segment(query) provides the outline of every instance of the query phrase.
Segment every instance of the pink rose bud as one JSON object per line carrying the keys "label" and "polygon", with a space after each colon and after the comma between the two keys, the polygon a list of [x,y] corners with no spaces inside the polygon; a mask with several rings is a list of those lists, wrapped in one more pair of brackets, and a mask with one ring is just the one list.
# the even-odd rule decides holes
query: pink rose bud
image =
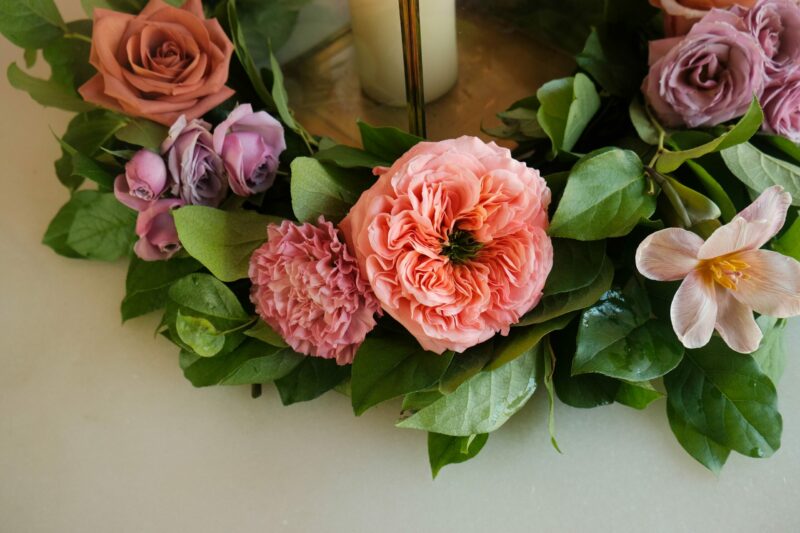
{"label": "pink rose bud", "polygon": [[120,202],[138,211],[146,210],[154,200],[155,201],[164,190],[167,182],[167,170],[163,159],[156,153],[144,149],[137,152],[125,166],[125,174],[117,177],[114,184],[115,195]]}
{"label": "pink rose bud", "polygon": [[236,195],[245,196],[265,191],[273,184],[278,167],[279,157],[286,147],[283,128],[279,122],[264,111],[253,112],[250,104],[242,104],[233,110],[225,121],[216,126],[213,136],[214,150],[221,155],[228,176],[230,187]]}
{"label": "pink rose bud", "polygon": [[136,233],[139,239],[134,246],[134,251],[138,257],[146,261],[166,260],[173,256],[181,247],[171,210],[183,206],[183,201],[178,199],[163,199],[154,201],[149,207],[139,213],[136,223]]}

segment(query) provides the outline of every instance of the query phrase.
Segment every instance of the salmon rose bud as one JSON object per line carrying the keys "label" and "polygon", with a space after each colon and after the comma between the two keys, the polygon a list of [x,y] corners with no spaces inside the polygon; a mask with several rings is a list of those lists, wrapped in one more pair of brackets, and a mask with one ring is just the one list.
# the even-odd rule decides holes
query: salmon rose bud
{"label": "salmon rose bud", "polygon": [[511,325],[538,303],[553,260],[552,244],[546,233],[551,193],[537,171],[513,159],[509,150],[473,137],[464,136],[453,140],[419,143],[388,168],[376,168],[374,172],[379,178],[373,187],[364,192],[340,226],[383,309],[410,331],[425,349],[439,353],[449,350],[461,352],[490,338],[498,332],[506,336]]}
{"label": "salmon rose bud", "polygon": [[225,86],[233,46],[216,19],[205,20],[201,0],[189,0],[180,8],[173,7],[160,0],[151,0],[140,14],[132,15],[99,8],[94,9],[94,18],[90,62],[99,72],[78,90],[86,101],[127,115],[144,117],[169,127],[182,113],[189,120],[199,117],[235,94],[233,90]]}

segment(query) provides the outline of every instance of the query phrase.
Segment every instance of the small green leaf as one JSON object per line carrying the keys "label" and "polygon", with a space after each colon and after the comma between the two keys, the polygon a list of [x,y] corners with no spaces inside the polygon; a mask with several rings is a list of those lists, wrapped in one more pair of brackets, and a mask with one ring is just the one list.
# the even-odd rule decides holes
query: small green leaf
{"label": "small green leaf", "polygon": [[234,329],[250,321],[251,317],[246,313],[236,296],[226,285],[211,275],[202,273],[194,273],[186,276],[173,283],[168,292],[167,322],[180,311],[186,314],[205,318],[212,322],[217,329],[223,331]]}
{"label": "small green leaf", "polygon": [[729,170],[740,180],[751,189],[757,191],[762,191],[774,185],[779,185],[792,195],[792,205],[800,205],[800,167],[764,153],[749,143],[743,143],[722,151],[722,157]]}
{"label": "small green leaf", "polygon": [[227,7],[228,22],[235,52],[252,85],[253,89],[265,105],[271,110],[277,110],[276,105],[260,74],[259,70],[255,64],[249,52],[244,33],[240,25],[235,0],[228,0]]}
{"label": "small green leaf", "polygon": [[494,342],[490,340],[472,347],[453,357],[449,366],[440,381],[438,390],[445,394],[448,394],[454,391],[464,382],[471,378],[483,369],[494,354]]}
{"label": "small green leaf", "polygon": [[166,304],[170,286],[179,279],[200,269],[201,265],[195,260],[191,258],[173,258],[167,261],[144,261],[135,256],[133,256],[129,265],[126,280],[126,294],[121,305],[121,315],[123,321],[140,316],[155,310],[163,308]]}
{"label": "small green leaf", "polygon": [[469,436],[474,434],[489,433],[500,427],[528,401],[536,387],[536,378],[540,347],[538,345],[526,354],[495,370],[486,370],[477,374],[461,385],[453,392],[423,408],[411,416],[399,422],[398,427],[424,430],[454,436]]}
{"label": "small green leaf", "polygon": [[67,240],[70,229],[74,222],[77,212],[83,207],[93,203],[100,197],[102,193],[90,190],[83,190],[75,192],[67,203],[62,206],[50,223],[43,238],[42,242],[51,248],[60,255],[73,258],[79,258],[83,256],[68,245]]}
{"label": "small green leaf", "polygon": [[38,49],[61,36],[65,30],[66,26],[56,5],[53,0],[0,0],[0,32],[10,41],[18,47],[29,49]]}
{"label": "small green leaf", "polygon": [[[111,112],[99,110],[77,114],[70,122],[61,140],[78,152],[90,158],[95,157],[107,141],[111,139],[115,132],[126,125],[127,119]],[[71,189],[77,188],[82,182],[83,178],[75,179],[74,174],[72,155],[62,147],[62,157],[55,162],[56,173],[62,183]]]}
{"label": "small green leaf", "polygon": [[667,407],[668,420],[672,431],[679,443],[691,456],[715,474],[719,473],[727,460],[730,453],[730,449],[716,442],[696,429],[685,416],[668,402]]}
{"label": "small green leaf", "polygon": [[346,215],[350,208],[358,199],[361,193],[372,184],[370,180],[366,180],[358,174],[334,166],[326,165],[315,159],[306,157],[298,157],[291,162],[291,191],[292,207],[295,215],[301,222],[316,221],[320,214],[332,221],[338,221]]}
{"label": "small green leaf", "polygon": [[784,372],[786,361],[786,353],[784,339],[784,335],[787,323],[786,319],[778,319],[766,316],[762,316],[757,319],[757,322],[764,335],[760,347],[752,355],[762,372],[767,375],[774,384],[777,385]]}
{"label": "small green leaf", "polygon": [[180,240],[185,250],[199,261],[219,279],[228,282],[248,277],[249,261],[253,251],[267,240],[267,225],[274,223],[280,223],[282,219],[245,210],[228,211],[202,206],[184,206],[174,211],[173,215]]}
{"label": "small green leaf", "polygon": [[559,316],[548,321],[524,327],[513,328],[507,337],[501,337],[496,340],[495,354],[493,360],[486,366],[487,370],[495,369],[525,354],[540,342],[549,333],[565,328],[578,313],[573,312]]}
{"label": "small green leaf", "polygon": [[646,408],[649,404],[658,399],[662,398],[665,395],[656,390],[649,381],[637,382],[622,381],[616,394],[615,401],[633,408],[641,410]]}
{"label": "small green leaf", "polygon": [[554,252],[553,265],[543,290],[545,296],[553,295],[577,290],[588,286],[596,279],[602,269],[605,258],[605,241],[590,241],[586,242],[567,239],[561,239],[555,238],[552,242]]}
{"label": "small green leaf", "polygon": [[10,85],[19,90],[25,91],[39,104],[46,107],[54,107],[68,111],[79,112],[91,110],[94,106],[82,100],[76,93],[73,88],[59,83],[53,80],[46,80],[34,77],[20,69],[15,63],[11,63],[7,70],[7,75]]}
{"label": "small green leaf", "polygon": [[113,185],[116,175],[112,171],[108,170],[91,158],[79,152],[62,139],[58,139],[63,151],[63,152],[69,156],[72,169],[72,176],[88,179],[98,184],[100,188],[109,191],[113,189]]}
{"label": "small green leaf", "polygon": [[304,357],[301,362],[294,370],[283,377],[275,381],[283,404],[288,405],[299,402],[313,400],[346,380],[350,372],[350,366],[338,366],[335,360],[315,357]]}
{"label": "small green leaf", "polygon": [[321,150],[312,156],[316,159],[325,162],[332,163],[343,168],[368,168],[370,169],[381,166],[388,166],[392,164],[363,150],[343,145],[336,145],[329,148]]}
{"label": "small green leaf", "polygon": [[436,478],[441,469],[446,465],[461,463],[473,458],[481,451],[488,439],[488,434],[481,434],[462,437],[456,437],[434,433],[428,433],[428,451],[431,470],[433,478]]}
{"label": "small green leaf", "polygon": [[609,93],[617,96],[628,97],[636,93],[639,88],[639,82],[643,77],[642,66],[643,62],[638,53],[638,36],[621,34],[616,27],[613,34],[609,31],[600,31],[593,27],[581,53],[575,56],[576,63],[585,70]]}
{"label": "small green leaf", "polygon": [[561,351],[561,346],[554,347],[559,350],[556,354],[556,366],[553,380],[557,396],[562,402],[575,408],[591,408],[613,403],[620,385],[619,381],[600,374],[585,374],[574,376],[570,375],[574,351],[570,350]]}
{"label": "small green leaf", "polygon": [[544,84],[536,93],[540,106],[537,113],[538,123],[551,139],[553,155],[559,151],[570,151],[574,147],[584,130],[600,107],[600,98],[591,80],[585,74],[579,73],[574,77],[553,80]]}
{"label": "small green leaf", "polygon": [[404,396],[401,408],[404,413],[413,413],[433,403],[443,397],[445,395],[438,389],[431,389],[410,393]]}
{"label": "small green leaf", "polygon": [[369,337],[360,346],[353,362],[351,384],[353,413],[359,416],[372,407],[384,401],[406,394],[428,388],[439,380],[453,357],[453,351],[440,355],[426,351],[420,347],[416,341],[405,337],[394,336],[390,337]]}
{"label": "small green leaf", "polygon": [[256,325],[244,332],[245,335],[262,341],[273,346],[284,348],[285,347],[289,347],[279,334],[267,324],[263,321],[259,320]]}
{"label": "small green leaf", "polygon": [[364,150],[376,157],[389,162],[393,162],[418,143],[423,141],[423,139],[392,127],[374,127],[359,120],[358,125],[361,135]]}
{"label": "small green leaf", "polygon": [[136,213],[118,202],[112,193],[104,193],[96,196],[79,208],[75,214],[67,236],[66,243],[70,248],[82,256],[92,259],[110,261],[126,255],[130,252],[136,237],[134,232],[136,217]]}
{"label": "small green leaf", "polygon": [[656,162],[655,167],[658,172],[669,173],[680,167],[685,161],[697,158],[707,154],[724,150],[749,140],[759,129],[763,120],[763,114],[757,98],[753,98],[751,105],[746,113],[736,124],[733,128],[710,142],[688,150],[676,151],[666,150],[660,154]]}
{"label": "small green leaf", "polygon": [[202,357],[211,357],[218,354],[223,348],[225,344],[225,337],[224,333],[219,332],[210,321],[204,318],[184,315],[178,310],[176,322],[176,331],[181,340],[197,354]]}
{"label": "small green leaf", "polygon": [[156,152],[160,152],[161,145],[168,135],[168,130],[165,126],[143,118],[133,118],[123,127],[114,133],[116,138],[127,143],[149,149]]}
{"label": "small green leaf", "polygon": [[640,220],[649,218],[653,214],[656,204],[655,197],[647,194],[648,189],[641,161],[634,152],[613,148],[592,152],[580,160],[573,168],[563,196],[553,217],[549,232],[551,236],[588,241],[627,235]]}
{"label": "small green leaf", "polygon": [[288,95],[284,86],[284,80],[280,65],[274,55],[270,52],[270,64],[273,77],[272,97],[281,119],[287,127],[305,138],[307,134],[305,130],[296,121],[290,109]]}
{"label": "small green leaf", "polygon": [[541,365],[541,374],[540,382],[544,383],[546,389],[548,400],[548,431],[550,435],[552,445],[560,454],[561,452],[556,437],[554,408],[555,402],[554,393],[555,395],[554,376],[556,361],[555,354],[548,339],[541,353],[542,360]]}
{"label": "small green leaf", "polygon": [[798,216],[779,238],[774,242],[773,247],[776,251],[800,261],[800,216]]}
{"label": "small green leaf", "polygon": [[659,145],[659,131],[653,123],[640,99],[633,99],[629,107],[629,117],[640,139],[646,143],[655,146]]}

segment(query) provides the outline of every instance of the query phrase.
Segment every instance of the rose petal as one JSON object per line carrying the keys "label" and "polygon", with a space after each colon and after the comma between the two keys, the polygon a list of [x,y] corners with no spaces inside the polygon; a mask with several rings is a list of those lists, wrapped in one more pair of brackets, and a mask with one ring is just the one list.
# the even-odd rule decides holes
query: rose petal
{"label": "rose petal", "polygon": [[725,342],[732,349],[740,353],[751,353],[758,349],[763,335],[754,318],[752,309],[746,305],[741,303],[728,290],[717,288],[717,298],[718,310],[716,328]]}
{"label": "rose petal", "polygon": [[733,294],[735,298],[759,313],[778,318],[785,318],[800,315],[800,262],[776,252],[764,250],[753,250],[739,253],[735,258],[748,264],[751,267],[743,272],[749,277],[740,279]]}
{"label": "rose petal", "polygon": [[704,241],[694,233],[678,228],[668,228],[649,235],[638,247],[635,258],[637,269],[647,278],[659,281],[672,281],[682,279],[698,265],[697,254]]}
{"label": "rose petal", "polygon": [[674,330],[682,344],[688,348],[698,348],[707,344],[713,333],[716,324],[718,307],[716,300],[716,293],[713,281],[706,279],[703,273],[698,271],[693,271],[684,280],[676,293],[671,305],[670,315]]}

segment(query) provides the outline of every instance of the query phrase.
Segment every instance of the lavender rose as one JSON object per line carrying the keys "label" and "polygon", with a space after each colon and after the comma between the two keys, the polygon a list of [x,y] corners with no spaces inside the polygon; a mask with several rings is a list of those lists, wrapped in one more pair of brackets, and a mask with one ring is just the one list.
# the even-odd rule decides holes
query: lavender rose
{"label": "lavender rose", "polygon": [[213,136],[214,150],[221,155],[228,174],[230,186],[236,195],[245,196],[265,191],[273,184],[278,166],[278,158],[286,147],[283,128],[279,122],[264,111],[254,112],[250,104],[242,104],[235,108],[226,119],[216,127]]}
{"label": "lavender rose", "polygon": [[[754,95],[761,97],[765,82],[765,58],[760,46],[752,36],[738,29],[720,16],[723,12],[718,12],[712,21],[704,20],[694,26],[687,36],[658,57],[665,49],[664,42],[654,41],[651,45],[650,70],[642,85],[642,90],[650,105],[663,124],[672,127],[684,126],[692,127],[716,125],[744,114],[751,102]],[[713,10],[709,16],[715,15]]]}
{"label": "lavender rose", "polygon": [[223,201],[228,190],[225,172],[221,158],[214,150],[210,124],[196,118],[187,123],[186,118],[182,114],[171,127],[167,138],[162,145],[162,152],[166,157],[171,177],[171,192],[182,199],[186,204],[216,207]]}
{"label": "lavender rose", "polygon": [[763,128],[769,132],[784,136],[796,143],[800,143],[800,69],[795,69],[785,76],[783,80],[769,86],[765,91],[762,101],[764,112],[764,119]]}
{"label": "lavender rose", "polygon": [[146,209],[156,200],[166,187],[167,176],[166,167],[161,156],[148,150],[140,150],[125,164],[125,174],[117,176],[114,183],[114,192],[117,199],[125,205],[138,211]]}
{"label": "lavender rose", "polygon": [[749,11],[739,8],[735,12],[742,14],[745,27],[756,39],[762,48],[767,59],[766,64],[768,74],[772,77],[780,71],[796,66],[800,60],[800,7],[793,0],[762,0]]}
{"label": "lavender rose", "polygon": [[183,205],[182,201],[178,199],[164,199],[153,202],[146,210],[140,212],[137,219],[135,231],[139,239],[134,246],[134,251],[142,260],[149,261],[166,260],[173,256],[181,247],[173,217],[170,211]]}

